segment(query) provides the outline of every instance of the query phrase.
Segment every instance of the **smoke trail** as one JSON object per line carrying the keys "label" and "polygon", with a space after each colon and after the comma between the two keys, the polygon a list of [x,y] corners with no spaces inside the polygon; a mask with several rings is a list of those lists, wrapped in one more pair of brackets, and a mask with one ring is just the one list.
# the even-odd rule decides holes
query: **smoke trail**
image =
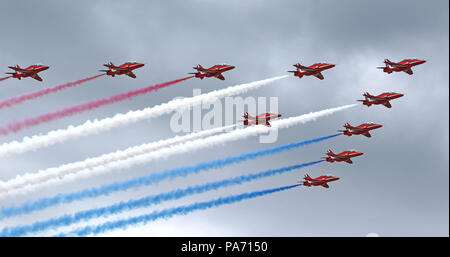
{"label": "smoke trail", "polygon": [[244,183],[274,175],[281,174],[297,169],[307,167],[324,161],[322,160],[294,165],[276,169],[271,169],[261,172],[238,176],[232,178],[216,181],[194,186],[190,186],[183,189],[178,189],[167,192],[149,196],[134,200],[130,200],[126,202],[120,202],[109,206],[91,209],[61,216],[43,221],[36,222],[30,225],[23,225],[9,228],[9,227],[4,228],[0,233],[0,235],[17,237],[30,233],[43,231],[50,228],[55,228],[61,226],[68,226],[75,223],[103,216],[115,214],[133,209],[147,207],[154,204],[158,204],[165,201],[179,199],[190,195],[202,193],[207,191],[216,190],[220,188]]}
{"label": "smoke trail", "polygon": [[[101,76],[106,75],[104,74],[101,74],[79,80],[59,85],[54,87],[46,88],[30,93],[22,94],[24,95],[17,96],[4,100],[0,102],[0,109],[7,106],[12,106],[12,105],[20,103],[24,101],[33,99],[37,97],[45,95],[50,93],[59,91],[65,88],[74,86],[92,80]],[[10,77],[5,77],[8,78]]]}
{"label": "smoke trail", "polygon": [[103,99],[95,100],[82,104],[77,105],[60,110],[48,113],[38,116],[25,119],[25,120],[13,122],[3,127],[0,127],[0,134],[6,135],[12,132],[16,132],[26,127],[36,126],[43,122],[48,122],[57,119],[66,117],[74,114],[79,113],[101,107],[101,106],[118,102],[127,99],[156,90],[175,84],[193,77],[193,76],[188,77],[172,81],[162,83],[131,91],[124,93],[117,94]]}
{"label": "smoke trail", "polygon": [[155,184],[163,180],[197,173],[201,171],[224,167],[224,166],[249,160],[264,156],[269,155],[304,146],[329,139],[343,134],[339,133],[333,135],[286,144],[270,148],[258,150],[253,152],[248,152],[243,154],[221,158],[207,162],[201,162],[195,165],[169,169],[161,172],[157,172],[147,175],[120,182],[116,182],[65,194],[58,194],[52,197],[46,197],[38,199],[34,201],[29,201],[17,206],[3,207],[0,210],[0,219],[21,214],[29,213],[33,211],[40,210],[63,203],[68,203],[83,199],[96,197],[110,194],[114,192],[127,190],[131,188]]}
{"label": "smoke trail", "polygon": [[[110,171],[114,169],[119,169],[128,168],[135,165],[163,158],[169,158],[171,155],[194,151],[199,149],[223,144],[230,141],[238,141],[250,136],[255,136],[259,134],[266,133],[271,130],[275,130],[310,121],[325,115],[329,115],[337,111],[343,110],[357,105],[348,105],[340,107],[333,108],[289,118],[275,121],[270,128],[263,126],[253,126],[223,134],[192,141],[193,137],[190,137],[181,144],[173,144],[161,149],[157,150],[150,144],[146,144],[129,148],[123,151],[119,151],[83,161],[70,164],[66,164],[56,168],[52,168],[32,174],[26,174],[22,176],[18,176],[14,179],[6,182],[0,182],[0,197],[6,196],[5,192],[19,193],[11,191],[15,190],[19,190],[23,193],[33,190],[38,186],[45,186],[47,182],[54,183],[75,179],[81,176],[89,176]],[[222,131],[221,128],[217,128]]]}
{"label": "smoke trail", "polygon": [[131,111],[125,114],[117,114],[113,117],[100,120],[88,121],[81,125],[76,127],[70,126],[66,129],[50,131],[47,135],[38,135],[31,137],[24,137],[21,142],[15,141],[0,145],[0,157],[9,156],[13,154],[21,153],[62,142],[70,139],[74,139],[79,137],[102,132],[121,125],[132,123],[169,113],[179,109],[188,108],[205,103],[210,103],[215,101],[216,99],[239,94],[244,93],[268,84],[280,79],[287,78],[289,75],[285,75],[230,87],[223,89],[188,98],[179,99],[175,99],[166,103],[149,108],[136,111]]}
{"label": "smoke trail", "polygon": [[[8,76],[6,77],[0,78],[0,81],[2,81],[10,78],[12,76]],[[1,107],[0,106],[0,108],[1,108]]]}
{"label": "smoke trail", "polygon": [[234,128],[236,124],[233,125],[216,128],[189,134],[182,136],[177,136],[167,139],[128,148],[122,151],[118,151],[92,158],[88,158],[83,161],[76,162],[62,165],[58,167],[41,170],[35,173],[28,173],[16,176],[15,178],[5,182],[0,181],[0,197],[5,196],[6,193],[26,187],[26,190],[36,189],[31,186],[41,185],[47,182],[57,182],[72,174],[78,173],[85,170],[91,170],[96,167],[104,166],[112,162],[125,160],[132,157],[155,151],[162,148],[192,140],[206,137],[212,135]]}
{"label": "smoke trail", "polygon": [[169,218],[177,214],[184,215],[197,210],[205,210],[214,207],[218,207],[222,205],[235,203],[247,199],[263,196],[269,194],[286,190],[300,186],[299,184],[294,185],[264,190],[256,191],[223,197],[218,198],[208,201],[199,202],[187,205],[155,211],[149,214],[134,217],[115,221],[106,222],[99,225],[88,226],[74,230],[66,234],[60,234],[56,236],[85,236],[91,234],[95,234],[103,233],[118,228],[124,229],[131,225],[142,223],[145,224],[148,222],[163,218]]}

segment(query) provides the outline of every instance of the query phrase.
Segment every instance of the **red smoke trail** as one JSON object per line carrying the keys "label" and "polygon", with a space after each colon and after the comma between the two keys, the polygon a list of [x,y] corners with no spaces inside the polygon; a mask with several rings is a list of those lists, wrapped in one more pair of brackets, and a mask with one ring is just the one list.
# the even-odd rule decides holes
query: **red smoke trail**
{"label": "red smoke trail", "polygon": [[109,104],[124,100],[138,95],[143,94],[166,87],[171,85],[188,79],[194,77],[192,76],[184,78],[154,85],[124,93],[118,94],[105,98],[77,105],[71,107],[65,108],[61,110],[30,118],[20,121],[11,123],[3,127],[0,127],[0,133],[4,135],[8,134],[11,132],[16,132],[26,127],[38,125],[43,122],[46,122],[72,115],[72,114],[81,112],[97,108],[107,104]]}
{"label": "red smoke trail", "polygon": [[6,80],[7,79],[13,76],[8,76],[6,77],[0,78],[0,81]]}
{"label": "red smoke trail", "polygon": [[[30,93],[22,94],[24,95],[17,96],[4,100],[0,102],[0,109],[7,106],[11,106],[22,102],[28,100],[44,95],[61,90],[65,88],[77,85],[88,81],[99,77],[104,75],[106,74],[101,74],[75,81],[63,84],[53,87],[47,88]],[[2,78],[5,79],[7,78]]]}

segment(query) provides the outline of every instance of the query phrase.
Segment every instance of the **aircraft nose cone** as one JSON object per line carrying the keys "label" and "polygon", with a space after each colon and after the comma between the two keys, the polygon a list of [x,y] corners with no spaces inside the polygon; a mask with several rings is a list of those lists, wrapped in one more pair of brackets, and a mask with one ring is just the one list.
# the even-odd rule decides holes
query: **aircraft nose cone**
{"label": "aircraft nose cone", "polygon": [[278,114],[278,117],[281,117],[282,115],[283,114]]}
{"label": "aircraft nose cone", "polygon": [[377,125],[376,123],[375,128],[379,128],[384,127],[382,125],[378,124]]}
{"label": "aircraft nose cone", "polygon": [[329,65],[331,69],[332,68],[336,66],[335,64],[331,64]]}
{"label": "aircraft nose cone", "polygon": [[42,69],[45,70],[49,69],[49,66],[42,66]]}

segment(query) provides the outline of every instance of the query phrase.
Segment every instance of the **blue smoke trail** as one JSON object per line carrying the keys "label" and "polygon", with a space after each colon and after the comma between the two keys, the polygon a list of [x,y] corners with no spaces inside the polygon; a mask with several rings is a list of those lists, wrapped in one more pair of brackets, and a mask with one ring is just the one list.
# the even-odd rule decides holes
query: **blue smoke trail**
{"label": "blue smoke trail", "polygon": [[62,226],[67,226],[81,221],[122,212],[137,208],[147,207],[153,204],[158,204],[164,201],[173,200],[194,194],[202,193],[207,191],[214,190],[224,187],[251,181],[262,178],[279,174],[306,167],[323,162],[323,160],[310,162],[288,166],[276,169],[271,169],[261,172],[238,176],[232,178],[216,181],[194,186],[190,186],[183,189],[178,189],[167,192],[149,196],[134,200],[130,200],[126,202],[120,202],[109,206],[82,211],[72,214],[65,215],[43,221],[36,222],[30,225],[23,225],[9,228],[7,227],[0,232],[0,235],[5,236],[10,236],[15,237],[24,235],[28,233],[39,232],[51,228]]}
{"label": "blue smoke trail", "polygon": [[195,165],[175,168],[120,182],[116,182],[104,185],[66,194],[58,194],[52,197],[41,198],[34,201],[30,201],[18,206],[2,207],[0,211],[0,219],[21,214],[29,213],[33,211],[40,210],[62,203],[69,203],[78,200],[97,197],[101,195],[107,195],[116,191],[123,191],[135,187],[154,184],[162,180],[197,173],[203,170],[217,168],[251,159],[284,151],[322,141],[341,135],[341,133],[331,135],[282,145],[274,147],[246,153],[238,155],[222,158],[207,162],[201,162]]}
{"label": "blue smoke trail", "polygon": [[276,188],[257,191],[217,198],[209,201],[205,201],[177,207],[164,209],[159,211],[155,211],[149,214],[134,217],[120,220],[107,222],[99,225],[88,226],[74,230],[66,234],[63,233],[56,236],[85,236],[91,234],[103,233],[118,228],[127,228],[128,226],[140,223],[146,224],[148,222],[163,218],[169,218],[178,214],[184,215],[197,210],[202,210],[227,204],[230,204],[244,200],[262,196],[296,187],[301,185],[297,184],[294,185]]}

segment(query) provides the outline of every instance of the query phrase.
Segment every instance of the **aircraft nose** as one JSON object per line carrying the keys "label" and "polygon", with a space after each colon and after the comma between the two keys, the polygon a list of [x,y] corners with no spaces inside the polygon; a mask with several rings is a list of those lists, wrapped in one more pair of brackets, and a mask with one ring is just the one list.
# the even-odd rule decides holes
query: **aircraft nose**
{"label": "aircraft nose", "polygon": [[49,66],[42,66],[42,69],[45,70],[49,69]]}
{"label": "aircraft nose", "polygon": [[278,117],[281,117],[282,115],[283,114],[278,114]]}
{"label": "aircraft nose", "polygon": [[330,64],[329,67],[332,68],[336,66],[335,64]]}

